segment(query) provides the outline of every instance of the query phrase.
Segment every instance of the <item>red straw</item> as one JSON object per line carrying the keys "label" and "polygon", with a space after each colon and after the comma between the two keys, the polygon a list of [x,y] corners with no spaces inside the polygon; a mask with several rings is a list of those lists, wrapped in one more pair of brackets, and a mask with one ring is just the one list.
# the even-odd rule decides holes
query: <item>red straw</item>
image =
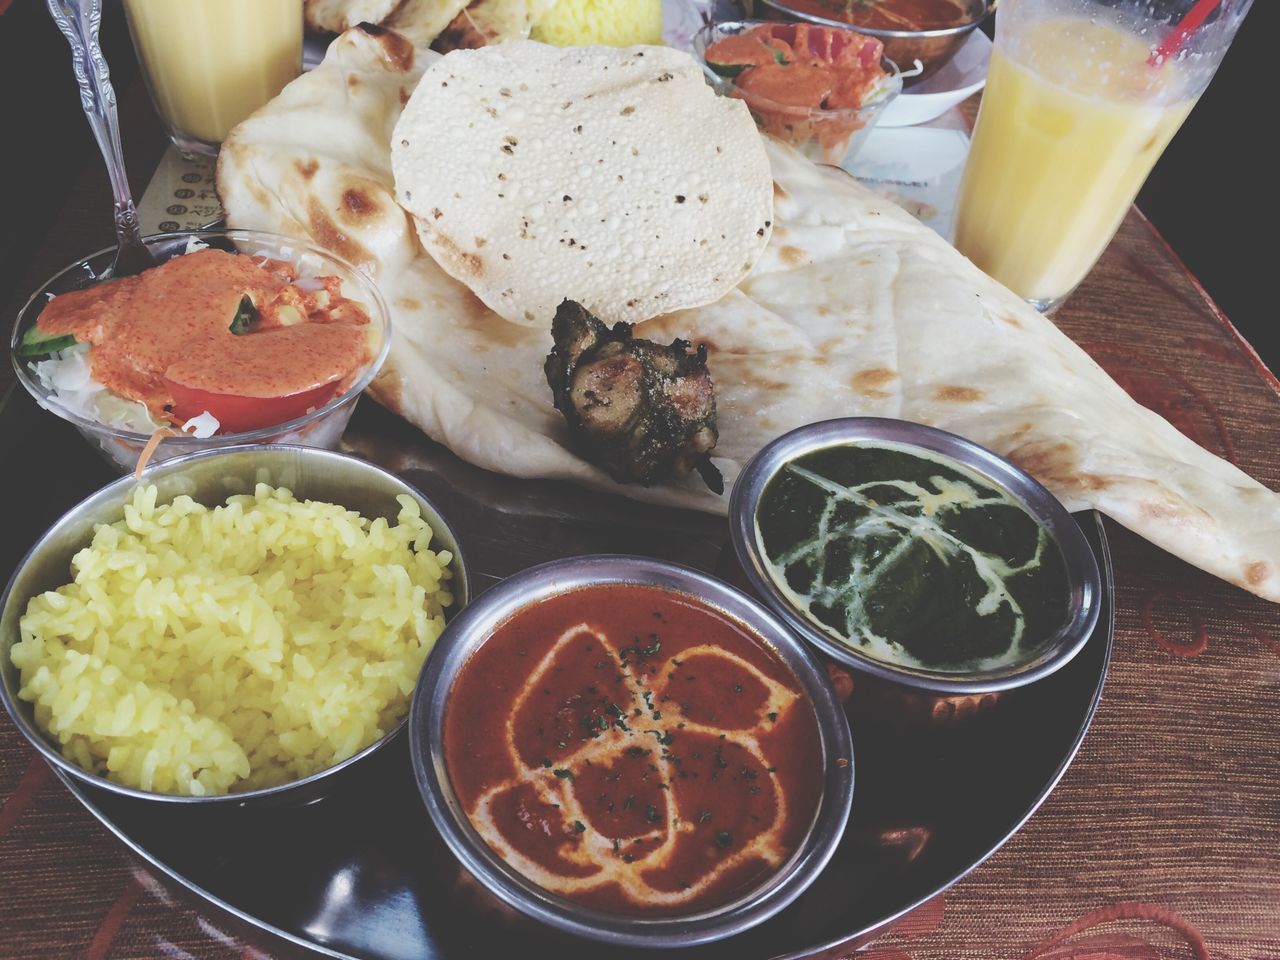
{"label": "red straw", "polygon": [[1159,66],[1179,50],[1190,36],[1219,4],[1222,0],[1198,0],[1179,24],[1152,52],[1147,61],[1153,67]]}

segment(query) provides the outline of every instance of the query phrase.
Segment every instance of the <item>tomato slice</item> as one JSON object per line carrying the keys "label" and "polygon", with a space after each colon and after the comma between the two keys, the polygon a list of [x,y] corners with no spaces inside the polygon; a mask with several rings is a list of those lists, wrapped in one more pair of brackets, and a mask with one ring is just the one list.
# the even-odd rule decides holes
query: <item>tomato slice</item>
{"label": "tomato slice", "polygon": [[207,411],[220,422],[218,434],[238,433],[287,422],[325,404],[336,392],[339,385],[337,381],[282,397],[262,398],[216,393],[190,387],[165,378],[164,382],[173,397],[173,415],[181,424]]}

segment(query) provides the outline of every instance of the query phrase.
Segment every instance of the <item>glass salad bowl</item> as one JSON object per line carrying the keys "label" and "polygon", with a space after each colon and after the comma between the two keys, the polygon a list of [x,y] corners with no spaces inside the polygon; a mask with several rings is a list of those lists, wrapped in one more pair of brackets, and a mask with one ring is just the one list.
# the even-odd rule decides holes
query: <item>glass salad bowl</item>
{"label": "glass salad bowl", "polygon": [[299,272],[295,285],[308,290],[308,281],[320,277],[339,277],[341,295],[362,307],[369,318],[368,362],[352,374],[338,391],[313,408],[289,411],[280,422],[234,432],[209,432],[219,426],[217,421],[194,419],[184,424],[159,423],[142,403],[119,396],[92,378],[89,357],[92,347],[81,343],[45,356],[23,356],[23,342],[47,303],[55,297],[102,281],[116,254],[113,246],[71,263],[32,294],[18,314],[11,340],[11,359],[19,380],[40,406],[74,425],[108,460],[122,470],[132,470],[150,444],[152,458],[158,460],[239,444],[288,443],[335,449],[362,391],[371,383],[385,360],[390,347],[390,320],[381,294],[366,273],[309,242],[265,232],[234,229],[208,229],[199,231],[153,235],[143,239],[161,263],[205,247],[287,261]]}

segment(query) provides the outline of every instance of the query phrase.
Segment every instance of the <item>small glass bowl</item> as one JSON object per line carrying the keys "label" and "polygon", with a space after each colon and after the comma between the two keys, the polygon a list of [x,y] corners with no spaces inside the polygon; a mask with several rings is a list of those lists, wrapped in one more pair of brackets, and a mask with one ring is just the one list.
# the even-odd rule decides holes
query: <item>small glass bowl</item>
{"label": "small glass bowl", "polygon": [[[202,438],[181,434],[163,439],[152,454],[153,461],[239,444],[288,443],[336,449],[360,394],[376,376],[389,351],[391,339],[390,319],[384,300],[372,280],[354,266],[313,244],[276,234],[238,229],[208,229],[199,231],[158,234],[143,239],[160,262],[185,254],[190,240],[198,240],[210,246],[251,255],[263,255],[295,264],[302,276],[336,276],[342,279],[342,294],[364,307],[370,318],[370,331],[374,334],[369,364],[344,391],[299,418],[254,430]],[[11,340],[11,360],[19,380],[40,406],[69,422],[111,463],[124,471],[132,470],[152,435],[91,420],[59,402],[32,372],[33,361],[18,356],[18,347],[26,330],[33,326],[50,297],[77,290],[99,281],[114,260],[115,246],[97,252],[69,265],[39,288],[20,310]]]}
{"label": "small glass bowl", "polygon": [[[747,32],[757,27],[777,25],[777,21],[751,21],[708,23],[692,40],[692,51],[701,64],[710,85],[720,94],[743,99],[762,132],[797,149],[803,155],[814,162],[839,166],[855,156],[886,106],[901,92],[903,81],[897,65],[886,57],[881,64],[889,75],[859,107],[826,109],[785,104],[742,90],[732,79],[716,72],[706,61],[706,49],[719,40]],[[831,24],[832,28],[854,31],[846,25]]]}
{"label": "small glass bowl", "polygon": [[884,43],[885,55],[909,70],[917,60],[920,64],[920,72],[912,72],[903,79],[908,87],[927,79],[949,62],[968,37],[996,9],[996,0],[966,0],[965,5],[968,19],[956,25],[920,30],[865,27],[853,22],[824,17],[806,10],[798,10],[787,0],[759,0],[766,9],[763,13],[786,20],[805,22],[818,25],[850,28],[862,34],[880,39]]}
{"label": "small glass bowl", "polygon": [[33,704],[20,698],[21,674],[10,658],[10,649],[20,638],[19,623],[33,597],[68,583],[73,556],[92,540],[97,525],[119,522],[139,482],[157,486],[159,503],[168,503],[183,494],[212,508],[233,495],[252,493],[258,482],[290,489],[298,500],[309,499],[337,503],[368,518],[394,519],[400,510],[398,495],[413,497],[432,532],[432,547],[452,553],[450,589],[455,601],[445,612],[449,622],[465,608],[471,595],[467,567],[455,533],[435,506],[418,489],[386,469],[355,456],[308,446],[272,444],[208,450],[148,465],[138,482],[131,476],[121,477],[71,508],[26,552],[0,597],[0,699],[15,725],[47,762],[77,780],[112,794],[181,808],[297,806],[325,797],[337,778],[357,774],[360,766],[401,734],[408,721],[409,711],[384,735],[347,758],[303,778],[255,790],[203,796],[167,794],[126,786],[87,770],[64,756],[58,741],[37,723]]}

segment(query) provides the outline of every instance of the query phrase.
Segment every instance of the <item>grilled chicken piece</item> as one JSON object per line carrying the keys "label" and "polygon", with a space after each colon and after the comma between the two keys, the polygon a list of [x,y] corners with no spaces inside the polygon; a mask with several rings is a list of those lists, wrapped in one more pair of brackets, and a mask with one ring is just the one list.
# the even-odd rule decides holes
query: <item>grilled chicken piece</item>
{"label": "grilled chicken piece", "polygon": [[695,468],[712,491],[723,493],[723,479],[708,457],[718,440],[714,388],[706,363],[705,345],[693,351],[689,342],[677,339],[669,347],[633,337],[631,325],[619,322],[609,329],[576,301],[562,301],[551,326],[555,345],[543,367],[557,407],[566,417],[572,439],[586,458],[604,468],[615,480],[649,485],[685,476]]}

